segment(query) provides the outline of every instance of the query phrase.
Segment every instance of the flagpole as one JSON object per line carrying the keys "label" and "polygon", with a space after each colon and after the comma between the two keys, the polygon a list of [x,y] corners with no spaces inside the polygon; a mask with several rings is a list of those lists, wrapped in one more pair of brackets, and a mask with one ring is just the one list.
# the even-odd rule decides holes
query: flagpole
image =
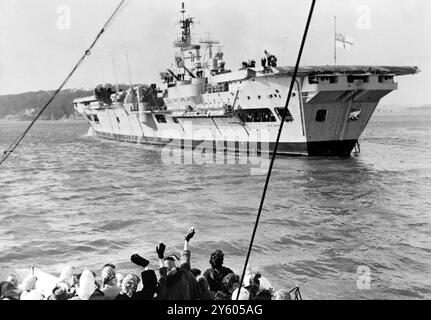
{"label": "flagpole", "polygon": [[337,64],[337,43],[336,37],[337,39],[337,34],[336,15],[334,18],[334,71],[335,73],[335,68]]}

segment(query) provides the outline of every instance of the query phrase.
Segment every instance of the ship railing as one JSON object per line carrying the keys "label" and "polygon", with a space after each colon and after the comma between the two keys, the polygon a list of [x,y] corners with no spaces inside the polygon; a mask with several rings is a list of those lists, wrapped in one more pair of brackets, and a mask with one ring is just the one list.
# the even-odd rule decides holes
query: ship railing
{"label": "ship railing", "polygon": [[302,297],[300,290],[300,287],[299,286],[295,286],[295,287],[290,290],[289,289],[289,294],[293,294],[294,296],[294,300],[303,300]]}
{"label": "ship railing", "polygon": [[141,110],[140,113],[143,114],[155,114],[153,113],[162,114],[172,114],[172,110],[168,110],[164,109],[166,110],[158,109],[153,109],[151,110]]}

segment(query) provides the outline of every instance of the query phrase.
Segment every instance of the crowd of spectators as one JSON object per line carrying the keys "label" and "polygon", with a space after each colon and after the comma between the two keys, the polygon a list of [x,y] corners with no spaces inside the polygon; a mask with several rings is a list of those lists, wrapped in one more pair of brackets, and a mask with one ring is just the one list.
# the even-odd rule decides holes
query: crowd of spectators
{"label": "crowd of spectators", "polygon": [[141,275],[131,273],[124,276],[118,272],[114,264],[105,264],[101,272],[101,282],[96,281],[97,274],[87,269],[78,274],[73,266],[63,268],[56,284],[49,296],[45,296],[37,290],[37,277],[32,273],[19,284],[16,276],[12,275],[1,283],[0,300],[237,300],[292,300],[290,292],[284,289],[275,292],[269,281],[259,273],[255,274],[248,268],[242,285],[240,285],[240,276],[224,265],[224,254],[220,249],[212,253],[209,261],[210,267],[203,272],[195,268],[191,268],[191,252],[188,244],[195,234],[195,229],[191,228],[185,237],[184,248],[179,257],[175,254],[165,256],[166,245],[161,242],[156,248],[159,264],[158,276],[155,271],[149,268],[150,261],[137,254],[131,255],[131,261],[142,268]]}

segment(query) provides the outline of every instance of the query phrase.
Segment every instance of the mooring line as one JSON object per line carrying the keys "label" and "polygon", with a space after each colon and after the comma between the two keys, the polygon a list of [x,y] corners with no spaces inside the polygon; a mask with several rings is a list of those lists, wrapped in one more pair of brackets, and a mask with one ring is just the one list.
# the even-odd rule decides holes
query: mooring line
{"label": "mooring line", "polygon": [[0,162],[0,166],[4,163],[15,150],[28,133],[33,126],[48,107],[60,92],[83,62],[91,53],[91,51],[99,40],[102,35],[115,19],[122,8],[125,8],[125,3],[129,0],[121,0],[121,1],[107,21],[99,32],[94,40],[90,46],[76,64],[72,70],[66,78],[48,101],[35,117],[31,123],[23,133],[17,137],[4,153]]}
{"label": "mooring line", "polygon": [[[260,204],[249,247],[241,278],[240,282],[240,286],[242,286],[245,276],[250,257],[254,242],[263,207],[269,183],[277,152],[279,143],[285,120],[292,93],[297,76],[299,67],[301,60],[303,51],[307,37],[312,17],[314,10],[316,0],[312,0],[312,2],[306,25],[301,44],[296,63],[293,75],[291,81],[290,85],[289,92],[286,103],[283,113],[280,127],[275,145],[270,164],[264,188]],[[239,300],[240,290],[238,290],[236,300]]]}

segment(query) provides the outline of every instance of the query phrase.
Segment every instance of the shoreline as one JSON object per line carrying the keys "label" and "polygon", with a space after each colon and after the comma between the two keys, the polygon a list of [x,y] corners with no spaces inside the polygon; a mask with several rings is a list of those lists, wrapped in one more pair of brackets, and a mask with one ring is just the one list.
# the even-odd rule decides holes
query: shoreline
{"label": "shoreline", "polygon": [[[39,119],[38,122],[88,122],[88,120],[84,119],[67,119],[49,120],[45,120]],[[0,122],[9,123],[29,123],[33,120],[14,120],[0,119]]]}

